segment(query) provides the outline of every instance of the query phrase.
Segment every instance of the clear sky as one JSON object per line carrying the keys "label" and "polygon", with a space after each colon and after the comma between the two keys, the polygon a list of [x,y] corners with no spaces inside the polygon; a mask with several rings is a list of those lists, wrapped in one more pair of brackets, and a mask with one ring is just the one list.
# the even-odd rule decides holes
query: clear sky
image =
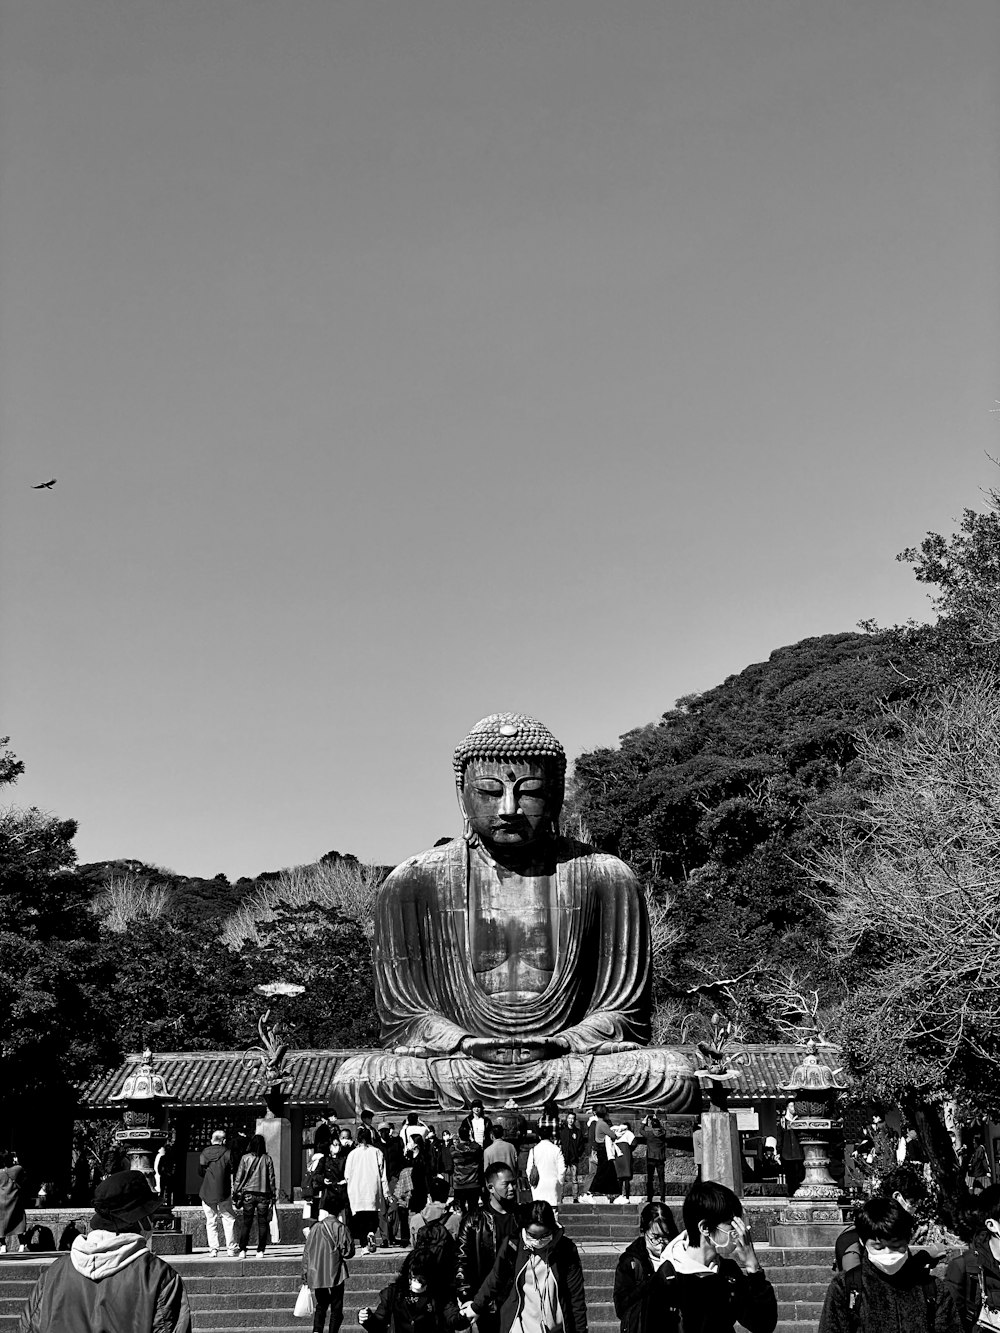
{"label": "clear sky", "polygon": [[801,637],[927,614],[926,597],[894,554],[981,503],[998,437],[1000,4],[988,0],[115,0],[0,0],[0,354],[2,729],[28,768],[12,797],[78,819],[81,860],[133,856],[191,874],[247,874],[313,859],[332,847],[388,863],[457,831],[449,752],[478,717],[504,708],[536,713],[574,753],[603,743]]}

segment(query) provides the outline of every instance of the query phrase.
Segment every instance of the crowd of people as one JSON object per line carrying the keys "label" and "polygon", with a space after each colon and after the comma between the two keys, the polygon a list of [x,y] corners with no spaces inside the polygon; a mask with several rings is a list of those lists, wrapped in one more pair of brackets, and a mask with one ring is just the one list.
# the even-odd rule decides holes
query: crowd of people
{"label": "crowd of people", "polygon": [[[665,1202],[664,1126],[652,1111],[634,1129],[599,1104],[587,1118],[546,1106],[535,1131],[512,1138],[475,1102],[454,1132],[438,1132],[413,1113],[397,1125],[364,1112],[356,1129],[323,1115],[315,1127],[304,1191],[302,1282],[310,1297],[313,1333],[337,1333],[343,1322],[350,1262],[361,1248],[398,1247],[406,1251],[393,1278],[358,1318],[367,1333],[587,1333],[587,1296],[579,1250],[559,1215],[566,1201],[631,1200],[633,1143],[645,1144],[645,1196],[636,1236],[618,1257],[607,1294],[624,1333],[732,1333],[737,1323],[750,1333],[774,1333],[778,1317],[775,1291],[763,1270],[739,1198],[721,1184],[695,1178],[683,1199],[680,1222]],[[824,1298],[818,1333],[1000,1333],[1000,1186],[989,1183],[978,1194],[974,1234],[966,1247],[933,1220],[928,1174],[915,1144],[911,1157],[898,1145],[912,1141],[906,1128],[897,1135],[877,1113],[855,1151],[869,1168],[869,1194],[834,1247],[834,1274]],[[145,1246],[151,1215],[163,1201],[140,1172],[120,1170],[98,1183],[87,1233],[74,1236],[70,1251],[44,1270],[24,1308],[17,1333],[85,1333],[93,1329],[133,1329],[140,1333],[189,1333],[190,1313],[181,1277]],[[218,1128],[199,1158],[209,1255],[264,1256],[275,1223],[276,1170],[261,1135],[234,1143]],[[0,1167],[0,1194],[21,1179],[7,1158]]]}

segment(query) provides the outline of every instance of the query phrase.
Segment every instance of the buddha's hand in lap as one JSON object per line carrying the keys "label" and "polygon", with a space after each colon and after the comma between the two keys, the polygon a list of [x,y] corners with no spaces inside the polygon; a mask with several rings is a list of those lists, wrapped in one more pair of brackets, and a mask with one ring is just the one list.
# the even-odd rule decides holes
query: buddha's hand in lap
{"label": "buddha's hand in lap", "polygon": [[461,1054],[493,1064],[523,1064],[556,1058],[569,1052],[569,1042],[563,1037],[557,1035],[539,1038],[521,1038],[514,1042],[504,1042],[494,1037],[464,1037],[459,1048]]}
{"label": "buddha's hand in lap", "polygon": [[444,1053],[425,1045],[399,1045],[392,1048],[392,1054],[403,1057],[412,1057],[422,1059],[427,1059]]}
{"label": "buddha's hand in lap", "polygon": [[613,1042],[609,1041],[597,1044],[588,1054],[599,1055],[609,1055],[638,1050],[640,1047],[639,1043],[628,1041]]}

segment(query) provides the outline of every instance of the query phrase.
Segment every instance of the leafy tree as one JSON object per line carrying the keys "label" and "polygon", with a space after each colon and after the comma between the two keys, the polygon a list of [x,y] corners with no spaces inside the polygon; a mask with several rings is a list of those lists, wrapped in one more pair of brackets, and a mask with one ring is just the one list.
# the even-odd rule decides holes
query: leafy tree
{"label": "leafy tree", "polygon": [[781,1035],[760,987],[763,973],[784,974],[797,969],[829,996],[838,988],[824,946],[824,923],[815,906],[806,864],[830,835],[840,815],[863,804],[869,775],[857,762],[856,728],[866,722],[876,728],[886,725],[885,706],[917,688],[898,664],[899,641],[876,634],[854,633],[811,638],[782,649],[704,694],[685,697],[658,721],[624,735],[619,750],[603,749],[580,756],[575,765],[569,812],[599,846],[628,858],[646,880],[652,899],[669,912],[675,933],[661,951],[654,981],[658,1012],[670,1017],[658,1030],[679,1039],[687,1010],[723,1005],[741,1021],[745,1035],[765,1040]]}
{"label": "leafy tree", "polygon": [[[58,819],[35,808],[23,809],[11,806],[0,812],[0,1009],[6,1020],[0,1027],[0,1115],[15,1125],[33,1123],[43,1137],[54,1116],[73,1104],[72,1081],[85,1076],[107,1051],[106,1034],[95,1015],[94,997],[106,987],[108,978],[93,954],[97,928],[87,909],[87,898],[73,875],[75,821]],[[3,740],[0,744],[0,782],[13,783],[24,769]]]}
{"label": "leafy tree", "polygon": [[245,942],[241,957],[258,984],[281,979],[305,985],[305,994],[283,1002],[283,1017],[297,1047],[346,1048],[375,1046],[379,1040],[370,945],[362,925],[335,906],[316,902],[294,905],[277,902],[271,918],[258,924],[257,940]]}

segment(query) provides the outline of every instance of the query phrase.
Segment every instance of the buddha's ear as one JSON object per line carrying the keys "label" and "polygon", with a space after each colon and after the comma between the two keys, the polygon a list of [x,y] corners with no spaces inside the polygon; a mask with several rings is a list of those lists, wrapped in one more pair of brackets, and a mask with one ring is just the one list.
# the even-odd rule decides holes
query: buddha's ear
{"label": "buddha's ear", "polygon": [[465,840],[469,841],[473,833],[471,821],[468,812],[464,797],[464,775],[457,788],[457,798],[459,807],[463,817],[463,830],[462,835]]}

